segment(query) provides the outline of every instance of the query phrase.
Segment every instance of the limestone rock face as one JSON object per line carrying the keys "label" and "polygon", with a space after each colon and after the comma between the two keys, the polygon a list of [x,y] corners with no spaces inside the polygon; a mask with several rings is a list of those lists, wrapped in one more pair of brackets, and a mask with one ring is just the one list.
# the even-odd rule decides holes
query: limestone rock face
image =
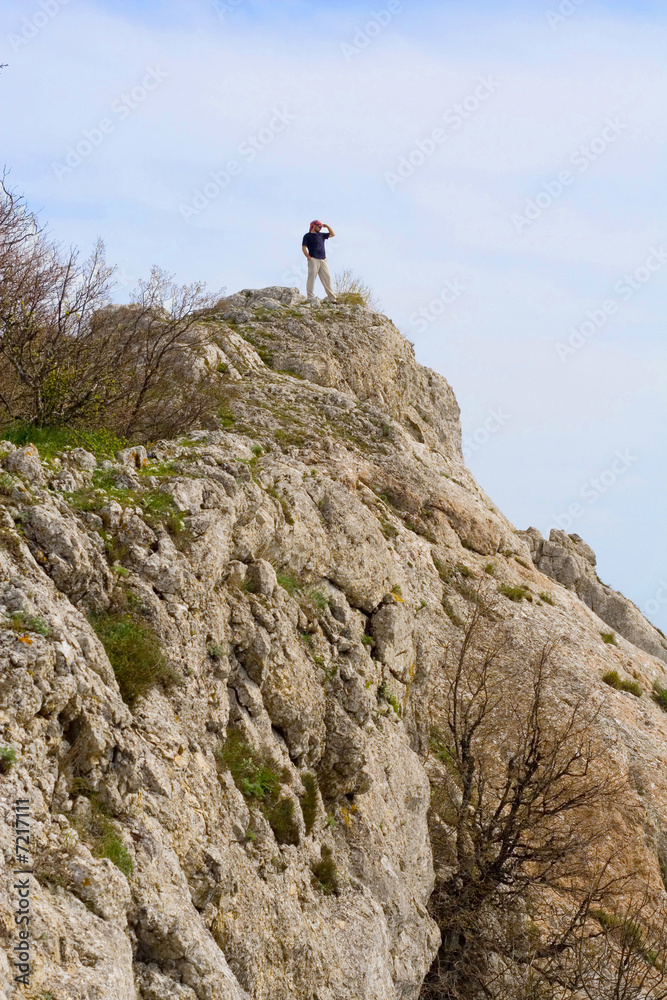
{"label": "limestone rock face", "polygon": [[[78,449],[43,462],[35,448],[0,444],[0,743],[17,757],[0,775],[0,846],[7,869],[14,865],[13,807],[17,797],[31,800],[32,993],[80,1000],[416,1000],[440,940],[427,908],[435,877],[427,823],[430,795],[426,764],[439,670],[479,585],[521,589],[532,601],[502,598],[502,617],[516,626],[519,645],[535,648],[547,637],[562,639],[562,666],[573,687],[600,701],[600,726],[617,733],[618,768],[641,775],[642,798],[617,803],[624,848],[651,863],[665,833],[667,716],[649,696],[652,684],[664,681],[663,649],[646,622],[629,615],[614,647],[601,640],[613,598],[594,589],[593,554],[578,541],[518,532],[482,492],[462,463],[457,401],[444,378],[417,365],[412,350],[387,318],[359,307],[306,304],[296,289],[274,288],[242,292],[222,301],[215,329],[225,401],[218,429],[183,428],[185,438],[126,448],[114,461]],[[0,889],[0,969],[5,995],[11,996],[14,895],[7,878]],[[635,678],[644,692],[640,698],[608,688],[600,679],[610,667]]]}
{"label": "limestone rock face", "polygon": [[529,545],[533,561],[539,570],[578,595],[604,622],[634,645],[667,663],[667,639],[647,621],[635,605],[621,594],[600,581],[595,571],[596,557],[591,548],[576,534],[569,535],[558,529],[551,529],[549,540],[544,539],[536,529],[530,528],[524,535]]}

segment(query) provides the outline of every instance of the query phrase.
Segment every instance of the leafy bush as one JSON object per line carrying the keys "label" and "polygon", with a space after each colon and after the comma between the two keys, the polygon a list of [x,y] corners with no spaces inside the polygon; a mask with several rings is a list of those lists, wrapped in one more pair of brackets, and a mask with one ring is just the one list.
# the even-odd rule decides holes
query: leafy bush
{"label": "leafy bush", "polygon": [[12,748],[6,747],[0,747],[0,774],[6,774],[9,772],[16,762],[17,756],[16,752]]}
{"label": "leafy bush", "polygon": [[116,677],[124,701],[131,706],[137,699],[155,685],[175,680],[175,674],[166,661],[153,626],[135,610],[117,610],[106,612],[91,612],[89,616],[90,623],[104,647]]}
{"label": "leafy bush", "polygon": [[219,765],[229,770],[236,785],[248,802],[259,807],[270,825],[278,842],[297,845],[299,841],[299,830],[295,815],[293,799],[281,794],[281,788],[289,776],[286,772],[279,773],[273,762],[267,759],[245,739],[242,733],[237,730],[230,730],[225,743],[216,753]]}
{"label": "leafy bush", "polygon": [[614,632],[605,633],[607,632],[601,632],[600,634],[602,639],[604,643],[609,644],[617,645]]}
{"label": "leafy bush", "polygon": [[348,268],[336,273],[334,286],[336,297],[340,303],[348,305],[358,305],[370,310],[377,310],[379,306],[376,297],[370,288]]}

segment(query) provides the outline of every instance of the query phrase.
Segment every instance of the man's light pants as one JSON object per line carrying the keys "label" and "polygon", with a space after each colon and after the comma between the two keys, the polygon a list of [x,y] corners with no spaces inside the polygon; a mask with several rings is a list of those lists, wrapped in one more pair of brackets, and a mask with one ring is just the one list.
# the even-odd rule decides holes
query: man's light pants
{"label": "man's light pants", "polygon": [[326,259],[317,259],[309,256],[308,261],[307,294],[308,299],[313,297],[316,277],[319,276],[325,291],[329,299],[334,299],[335,295],[332,287],[330,271]]}

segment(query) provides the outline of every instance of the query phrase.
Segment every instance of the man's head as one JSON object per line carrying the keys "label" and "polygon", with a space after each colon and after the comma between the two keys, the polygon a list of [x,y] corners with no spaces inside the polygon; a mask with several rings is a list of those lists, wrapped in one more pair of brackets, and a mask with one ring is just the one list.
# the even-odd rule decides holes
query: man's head
{"label": "man's head", "polygon": [[323,224],[318,220],[315,220],[310,223],[309,232],[319,232],[322,228]]}

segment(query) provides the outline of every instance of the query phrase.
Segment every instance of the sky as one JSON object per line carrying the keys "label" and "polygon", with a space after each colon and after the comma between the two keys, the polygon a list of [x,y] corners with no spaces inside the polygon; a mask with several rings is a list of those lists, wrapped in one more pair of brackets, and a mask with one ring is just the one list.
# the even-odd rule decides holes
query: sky
{"label": "sky", "polygon": [[320,218],[337,232],[328,250],[333,272],[349,267],[373,288],[384,310],[414,344],[418,360],[448,378],[461,405],[465,458],[481,485],[516,526],[577,532],[597,551],[599,577],[628,596],[667,632],[666,375],[667,229],[664,175],[667,9],[658,1],[522,0],[475,2],[230,0],[3,0],[0,21],[0,109],[1,162],[56,238],[87,251],[101,235],[118,270],[117,300],[126,300],[137,280],[158,263],[182,282],[204,280],[212,290],[306,284],[300,242],[311,218]]}

